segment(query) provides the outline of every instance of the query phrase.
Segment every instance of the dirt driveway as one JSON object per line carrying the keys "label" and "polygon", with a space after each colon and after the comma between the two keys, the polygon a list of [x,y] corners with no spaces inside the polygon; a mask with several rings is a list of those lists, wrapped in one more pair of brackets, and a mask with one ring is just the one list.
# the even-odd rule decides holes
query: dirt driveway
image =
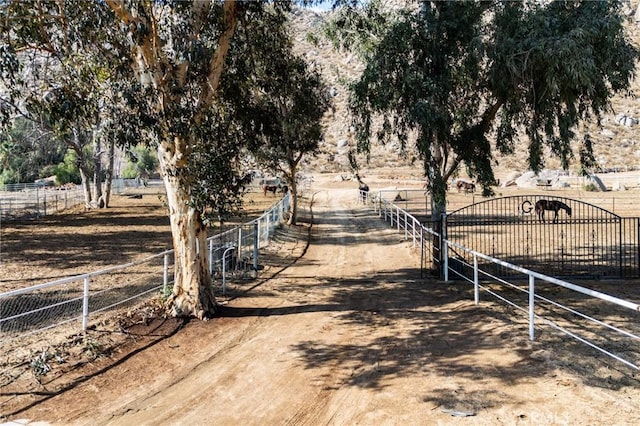
{"label": "dirt driveway", "polygon": [[548,330],[540,332],[540,341],[529,342],[524,317],[490,303],[474,306],[471,289],[461,283],[447,284],[420,277],[419,254],[374,215],[355,204],[353,189],[328,189],[320,184],[297,229],[285,229],[268,249],[262,280],[233,287],[218,317],[206,322],[192,321],[183,326],[173,320],[156,320],[130,333],[141,337],[109,357],[87,365],[83,373],[61,390],[31,395],[35,403],[10,415],[10,420],[26,419],[54,424],[175,425],[268,425],[277,424],[304,425],[563,424],[640,424],[640,383],[631,372],[600,359],[592,350],[574,345],[569,349]]}

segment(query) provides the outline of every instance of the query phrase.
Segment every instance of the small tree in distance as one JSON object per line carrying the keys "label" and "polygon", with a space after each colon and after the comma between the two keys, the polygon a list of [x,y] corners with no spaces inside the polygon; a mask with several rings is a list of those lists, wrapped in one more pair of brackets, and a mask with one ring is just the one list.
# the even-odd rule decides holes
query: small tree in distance
{"label": "small tree in distance", "polygon": [[143,145],[139,145],[128,151],[128,161],[122,173],[122,177],[128,179],[136,179],[144,185],[146,186],[147,182],[152,175],[158,171],[158,162],[157,157],[151,149]]}
{"label": "small tree in distance", "polygon": [[258,121],[261,130],[250,147],[256,159],[261,165],[275,173],[284,176],[291,196],[290,212],[287,223],[294,226],[297,222],[298,208],[298,196],[297,177],[300,164],[305,155],[312,155],[317,152],[320,142],[323,138],[322,117],[331,104],[328,88],[323,81],[319,70],[309,65],[301,58],[293,53],[291,40],[283,27],[276,28],[273,24],[268,26],[269,34],[264,34],[258,47],[260,55],[251,57],[255,69],[254,80],[255,87],[253,100],[254,116],[261,116],[262,120]]}

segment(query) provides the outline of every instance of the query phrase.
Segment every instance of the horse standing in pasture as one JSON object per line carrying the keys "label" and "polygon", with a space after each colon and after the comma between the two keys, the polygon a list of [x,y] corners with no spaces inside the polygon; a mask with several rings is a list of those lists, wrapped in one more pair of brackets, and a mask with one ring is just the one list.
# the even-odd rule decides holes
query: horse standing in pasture
{"label": "horse standing in pasture", "polygon": [[556,200],[551,200],[541,199],[536,202],[535,206],[535,210],[539,220],[545,222],[544,214],[545,210],[554,212],[554,216],[553,223],[557,223],[559,209],[565,210],[568,216],[571,217],[572,211],[570,207],[566,204],[560,201]]}
{"label": "horse standing in pasture", "polygon": [[275,196],[277,189],[278,191],[279,185],[266,185],[266,184],[262,186],[263,192],[266,197],[267,193],[268,192],[272,192],[274,196]]}
{"label": "horse standing in pasture", "polygon": [[471,193],[475,192],[475,184],[472,182],[467,182],[462,180],[458,180],[456,183],[456,187],[459,193],[460,192]]}

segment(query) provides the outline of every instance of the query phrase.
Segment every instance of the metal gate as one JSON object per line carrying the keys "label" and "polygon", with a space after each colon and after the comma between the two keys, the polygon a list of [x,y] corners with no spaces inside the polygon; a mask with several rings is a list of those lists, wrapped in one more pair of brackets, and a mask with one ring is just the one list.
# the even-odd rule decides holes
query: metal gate
{"label": "metal gate", "polygon": [[[448,214],[446,220],[447,239],[477,251],[519,266],[553,276],[575,276],[599,278],[608,277],[639,277],[639,222],[638,218],[623,218],[611,212],[591,204],[568,198],[540,195],[523,195],[491,199],[473,204]],[[536,204],[541,200],[558,201],[564,205],[556,214],[552,211],[544,211],[544,220],[536,211]],[[450,256],[460,265],[473,263],[469,255],[452,250]],[[513,275],[498,265],[486,263],[485,267],[498,276]]]}

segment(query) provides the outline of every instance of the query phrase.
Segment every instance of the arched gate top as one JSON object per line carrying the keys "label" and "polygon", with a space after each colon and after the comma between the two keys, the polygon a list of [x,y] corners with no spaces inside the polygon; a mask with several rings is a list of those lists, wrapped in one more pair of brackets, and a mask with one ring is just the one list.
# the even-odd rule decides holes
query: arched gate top
{"label": "arched gate top", "polygon": [[447,221],[469,220],[471,217],[484,220],[506,221],[515,219],[521,220],[526,218],[552,220],[558,216],[556,220],[564,222],[585,220],[620,219],[619,215],[598,206],[576,199],[538,194],[533,195],[521,195],[493,198],[475,203],[456,210],[447,214]]}

